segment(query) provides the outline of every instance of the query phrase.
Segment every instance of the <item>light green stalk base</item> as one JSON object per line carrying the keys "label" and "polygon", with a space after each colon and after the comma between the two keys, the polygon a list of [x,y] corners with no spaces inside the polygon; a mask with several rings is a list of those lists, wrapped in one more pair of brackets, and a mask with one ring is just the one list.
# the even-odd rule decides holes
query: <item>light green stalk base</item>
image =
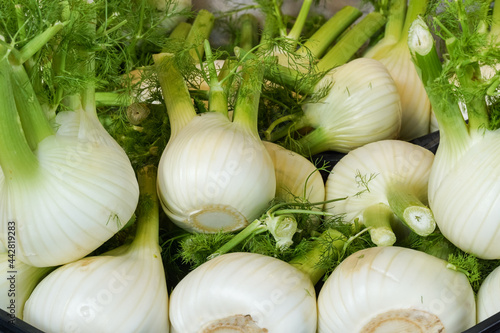
{"label": "light green stalk base", "polygon": [[317,64],[317,71],[327,71],[333,68],[344,64],[351,59],[366,41],[381,28],[383,27],[386,21],[385,17],[381,14],[377,12],[371,12],[361,21],[350,29],[345,34],[322,58]]}
{"label": "light green stalk base", "polygon": [[318,58],[322,57],[328,48],[352,23],[362,15],[362,12],[357,8],[350,6],[346,6],[341,9],[318,29],[304,44],[297,52],[299,54],[304,54],[309,53],[314,58]]}
{"label": "light green stalk base", "polygon": [[175,67],[173,54],[167,53],[153,54],[153,59],[155,63],[156,71],[161,86],[163,97],[165,102],[171,128],[171,139],[175,137],[182,128],[186,125],[196,116],[196,112],[192,103],[190,93],[182,75],[176,67]]}
{"label": "light green stalk base", "polygon": [[368,207],[363,211],[363,223],[369,230],[370,235],[373,242],[378,246],[389,246],[393,245],[396,241],[396,236],[393,231],[391,225],[394,221],[394,214],[392,210],[386,204],[382,203],[378,203]]}
{"label": "light green stalk base", "polygon": [[236,234],[233,238],[218,249],[207,258],[211,259],[223,254],[227,253],[233,249],[236,246],[251,236],[261,233],[266,231],[267,229],[260,220],[256,219],[252,223],[248,224],[245,228]]}
{"label": "light green stalk base", "polygon": [[432,233],[435,229],[436,223],[431,210],[422,203],[413,193],[407,192],[399,186],[390,190],[387,194],[388,201],[391,208],[395,215],[415,233],[421,236],[426,236]]}
{"label": "light green stalk base", "polygon": [[[343,253],[345,245],[347,244],[347,239],[340,231],[333,229],[329,229],[324,232],[321,235],[317,240],[315,240],[312,249],[302,255],[296,257],[289,261],[289,263],[309,276],[313,284],[316,284],[322,277],[325,274],[326,270],[318,265],[322,257],[327,253],[332,256]],[[331,253],[326,249],[332,249],[336,251],[336,253]]]}
{"label": "light green stalk base", "polygon": [[195,63],[200,63],[203,58],[204,52],[204,46],[203,44],[204,40],[208,39],[214,26],[215,17],[212,13],[206,10],[202,9],[198,13],[186,38],[186,44],[188,47],[192,47],[189,52],[190,55],[194,62]]}

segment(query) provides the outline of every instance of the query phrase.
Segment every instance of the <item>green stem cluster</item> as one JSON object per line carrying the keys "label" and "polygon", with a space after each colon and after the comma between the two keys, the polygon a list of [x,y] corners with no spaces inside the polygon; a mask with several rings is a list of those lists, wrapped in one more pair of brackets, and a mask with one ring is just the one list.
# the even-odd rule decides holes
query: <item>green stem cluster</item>
{"label": "green stem cluster", "polygon": [[349,242],[349,240],[338,230],[330,228],[325,231],[315,240],[313,242],[311,249],[303,254],[295,257],[288,262],[290,264],[306,274],[311,280],[314,285],[323,277],[327,270],[327,268],[320,264],[322,258],[326,255],[330,256],[330,259],[335,259],[340,260],[344,253]]}
{"label": "green stem cluster", "polygon": [[0,166],[7,182],[8,181],[20,177],[27,177],[35,173],[38,166],[38,162],[30,147],[21,127],[21,122],[18,114],[14,97],[13,87],[11,75],[12,70],[10,64],[4,54],[0,58],[0,101],[0,116],[2,120],[0,123]]}
{"label": "green stem cluster", "polygon": [[439,124],[441,137],[449,138],[451,142],[459,144],[465,144],[469,135],[468,127],[463,117],[456,98],[453,93],[446,89],[437,89],[436,86],[441,78],[442,70],[442,64],[437,52],[434,39],[426,23],[421,19],[415,20],[410,29],[408,42],[413,61],[421,78]]}
{"label": "green stem cluster", "polygon": [[[297,56],[309,55],[309,67],[300,65],[304,68],[313,68],[312,73],[303,73],[303,70],[277,64],[266,70],[265,78],[275,83],[280,84],[304,96],[319,93],[316,88],[319,81],[328,71],[349,61],[358,51],[386,22],[386,18],[378,12],[371,12],[352,27],[352,23],[361,16],[361,12],[353,7],[346,6],[329,20],[310,37],[296,53]],[[292,131],[297,130],[304,126],[302,116],[292,117],[286,115],[272,123],[265,133],[268,140],[273,141],[278,140]],[[289,122],[287,126],[278,126],[285,122]],[[277,128],[278,133],[272,133]]]}

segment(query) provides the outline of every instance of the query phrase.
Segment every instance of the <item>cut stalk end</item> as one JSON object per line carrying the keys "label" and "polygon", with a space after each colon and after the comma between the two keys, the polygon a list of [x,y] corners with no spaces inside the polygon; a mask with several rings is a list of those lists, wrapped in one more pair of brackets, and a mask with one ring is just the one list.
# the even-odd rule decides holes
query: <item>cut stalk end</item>
{"label": "cut stalk end", "polygon": [[396,332],[421,333],[434,333],[443,332],[445,329],[443,324],[439,318],[435,315],[426,311],[415,309],[399,309],[385,312],[378,315],[369,321],[361,330],[362,332],[371,333]]}
{"label": "cut stalk end", "polygon": [[427,236],[435,230],[436,224],[434,217],[431,210],[426,207],[417,206],[413,206],[405,209],[403,216],[406,223],[414,232],[421,236]]}
{"label": "cut stalk end", "polygon": [[394,214],[389,206],[383,203],[379,203],[368,207],[364,210],[363,215],[363,223],[366,227],[370,228],[369,231],[372,240],[375,245],[379,246],[389,246],[393,245],[396,241],[396,236],[393,231],[391,225],[394,220]]}
{"label": "cut stalk end", "polygon": [[244,228],[248,223],[245,217],[241,213],[231,206],[218,204],[206,206],[199,210],[193,212],[188,216],[187,223],[198,232],[209,233],[215,233],[221,231],[227,232],[234,231]]}
{"label": "cut stalk end", "polygon": [[378,228],[373,228],[369,229],[369,232],[372,242],[378,246],[392,246],[396,241],[396,237],[394,233],[391,228],[383,227],[376,227]]}
{"label": "cut stalk end", "polygon": [[237,332],[246,333],[267,333],[268,330],[259,327],[250,315],[243,315],[239,314],[237,315],[231,316],[224,318],[218,319],[208,323],[200,332],[203,333],[239,333]]}

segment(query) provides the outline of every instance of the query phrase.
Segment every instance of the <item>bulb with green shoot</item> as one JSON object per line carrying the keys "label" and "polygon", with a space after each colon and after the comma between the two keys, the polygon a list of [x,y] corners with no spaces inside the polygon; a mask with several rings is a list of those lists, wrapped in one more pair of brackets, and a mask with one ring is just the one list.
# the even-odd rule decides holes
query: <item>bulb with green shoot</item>
{"label": "bulb with green shoot", "polygon": [[326,200],[335,198],[346,197],[345,200],[325,204],[325,211],[335,214],[344,214],[346,222],[351,223],[357,221],[368,227],[373,242],[380,246],[387,246],[392,245],[396,242],[398,233],[403,236],[408,232],[401,222],[419,235],[426,236],[434,231],[436,224],[431,210],[427,207],[428,201],[427,190],[430,172],[435,155],[430,151],[422,147],[408,142],[397,140],[381,140],[353,150],[343,157],[333,168],[326,182]]}
{"label": "bulb with green shoot", "polygon": [[[500,131],[494,121],[498,116],[498,109],[492,101],[498,101],[498,75],[488,80],[481,75],[480,67],[487,64],[494,68],[500,58],[498,42],[488,41],[488,36],[479,29],[483,23],[490,21],[489,11],[469,3],[454,2],[442,7],[443,16],[437,15],[432,19],[442,26],[439,31],[446,45],[445,55],[448,60],[443,65],[437,53],[434,38],[426,22],[422,19],[417,19],[410,28],[409,45],[413,60],[420,74],[439,124],[440,132],[440,142],[431,171],[429,181],[429,205],[433,212],[437,225],[444,236],[460,249],[483,259],[500,259],[499,227],[500,209],[498,203],[500,196],[500,187],[496,179],[500,177],[499,156]],[[460,108],[461,102],[467,108],[468,121],[465,120]],[[498,13],[500,4],[495,1],[493,13]],[[459,88],[455,83],[454,77],[460,82]],[[494,19],[490,22],[500,22]]]}
{"label": "bulb with green shoot", "polygon": [[168,313],[168,296],[166,280],[159,241],[159,205],[156,190],[156,182],[157,170],[155,166],[149,165],[138,171],[141,196],[137,211],[137,228],[133,241],[98,256],[90,256],[59,267],[43,279],[36,287],[25,304],[24,317],[26,322],[46,332],[63,332],[67,331],[90,332],[169,332]]}
{"label": "bulb with green shoot", "polygon": [[[399,134],[401,123],[401,104],[395,83],[386,68],[377,60],[365,58],[351,59],[366,41],[385,24],[385,18],[379,12],[372,12],[348,29],[352,22],[336,15],[328,21],[298,49],[295,56],[307,57],[310,63],[288,61],[288,66],[278,65],[272,66],[266,73],[266,78],[278,84],[282,84],[303,96],[302,111],[297,113],[284,115],[273,122],[265,132],[266,139],[273,142],[301,130],[296,150],[305,155],[312,155],[329,150],[346,152],[370,142],[385,139],[395,139]],[[358,16],[358,12],[346,6],[341,12],[354,21]]]}
{"label": "bulb with green shoot", "polygon": [[209,45],[206,41],[205,50],[210,71],[209,112],[196,115],[185,81],[173,63],[173,56],[169,54],[158,54],[154,57],[171,127],[171,136],[159,162],[158,190],[161,204],[168,217],[180,227],[192,232],[205,232],[232,231],[241,229],[264,212],[273,198],[276,190],[276,181],[273,163],[258,134],[257,127],[258,107],[264,67],[257,61],[247,61],[242,64],[241,73],[242,77],[231,122],[228,117],[228,102],[224,89],[218,80]]}
{"label": "bulb with green shoot", "polygon": [[401,128],[399,138],[403,140],[411,140],[429,133],[431,124],[431,117],[432,113],[431,106],[424,87],[412,61],[408,45],[408,33],[409,27],[416,17],[425,12],[428,0],[411,0],[407,7],[407,0],[390,0],[388,7],[388,20],[386,24],[384,37],[369,49],[363,56],[380,61],[388,70],[395,82],[401,99],[402,115]]}
{"label": "bulb with green shoot", "polygon": [[[8,222],[16,222],[16,257],[27,264],[35,266],[55,266],[79,259],[95,250],[126,225],[133,216],[139,195],[137,180],[129,159],[117,144],[110,144],[100,126],[92,127],[82,125],[81,135],[57,135],[43,110],[33,86],[23,65],[67,24],[56,23],[29,42],[18,52],[13,52],[0,45],[2,82],[0,89],[2,104],[0,110],[3,119],[0,137],[0,165],[4,174],[0,187],[1,241],[7,245]],[[93,106],[93,84],[89,83],[82,88],[81,101],[85,108],[95,113]]]}

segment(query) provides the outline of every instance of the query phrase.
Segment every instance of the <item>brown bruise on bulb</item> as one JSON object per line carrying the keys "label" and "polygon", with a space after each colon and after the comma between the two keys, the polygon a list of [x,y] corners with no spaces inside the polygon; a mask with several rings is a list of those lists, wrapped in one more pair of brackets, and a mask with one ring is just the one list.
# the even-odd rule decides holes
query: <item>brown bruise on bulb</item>
{"label": "brown bruise on bulb", "polygon": [[198,232],[209,233],[215,233],[221,231],[227,232],[240,230],[246,226],[248,222],[244,216],[236,209],[228,205],[215,204],[205,206],[201,209],[190,213],[187,219],[187,223]]}
{"label": "brown bruise on bulb", "polygon": [[444,326],[440,319],[435,315],[426,311],[415,309],[399,309],[385,312],[378,315],[369,322],[359,331],[365,333],[439,333],[445,332]]}
{"label": "brown bruise on bulb", "polygon": [[268,333],[269,331],[264,328],[260,328],[255,322],[250,315],[235,315],[224,318],[215,320],[209,323],[202,328],[199,333]]}

